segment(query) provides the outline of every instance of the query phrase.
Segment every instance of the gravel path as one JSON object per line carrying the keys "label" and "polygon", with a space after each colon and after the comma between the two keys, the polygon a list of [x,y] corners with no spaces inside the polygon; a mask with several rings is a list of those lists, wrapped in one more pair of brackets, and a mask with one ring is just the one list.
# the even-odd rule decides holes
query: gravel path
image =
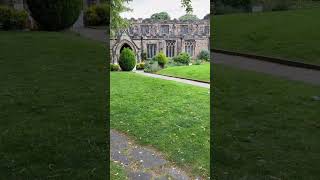
{"label": "gravel path", "polygon": [[258,60],[244,57],[228,55],[219,53],[211,53],[211,55],[214,59],[214,63],[218,64],[222,64],[235,67],[242,69],[270,74],[286,78],[292,80],[302,81],[308,83],[314,84],[316,85],[320,85],[320,71],[302,68],[295,67],[274,63]]}
{"label": "gravel path", "polygon": [[209,83],[205,83],[189,80],[177,78],[165,76],[156,74],[146,73],[142,71],[133,71],[136,73],[146,76],[156,78],[167,80],[175,81],[178,82],[192,85],[205,88],[210,88],[210,84]]}
{"label": "gravel path", "polygon": [[126,173],[129,180],[188,180],[201,179],[188,176],[186,172],[176,167],[171,163],[164,158],[161,154],[150,148],[144,147],[137,145],[134,141],[130,140],[127,136],[114,130],[110,130],[111,147],[110,152],[111,160],[119,164],[124,168]]}

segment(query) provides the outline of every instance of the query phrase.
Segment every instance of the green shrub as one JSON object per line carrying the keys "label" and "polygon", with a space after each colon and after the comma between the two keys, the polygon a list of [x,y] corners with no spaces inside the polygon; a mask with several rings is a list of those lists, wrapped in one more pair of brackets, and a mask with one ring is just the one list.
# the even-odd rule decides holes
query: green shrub
{"label": "green shrub", "polygon": [[131,49],[127,48],[124,48],[121,53],[120,55],[119,64],[122,70],[125,71],[132,71],[134,68],[136,64],[136,58],[134,53]]}
{"label": "green shrub", "polygon": [[144,71],[146,72],[153,73],[158,71],[162,69],[158,63],[158,61],[150,60],[151,61],[147,61],[145,64],[145,66]]}
{"label": "green shrub", "polygon": [[191,58],[189,54],[184,52],[183,52],[178,55],[174,57],[173,56],[173,61],[177,63],[180,63],[185,65],[189,65],[189,64],[191,60]]}
{"label": "green shrub", "polygon": [[79,16],[80,12],[82,8],[82,0],[27,0],[27,3],[29,8],[31,12],[31,15],[38,24],[41,29],[53,31],[66,29],[70,27],[75,23]]}
{"label": "green shrub", "polygon": [[145,52],[141,53],[141,57],[142,61],[148,60],[147,59],[147,54],[148,53]]}
{"label": "green shrub", "polygon": [[210,54],[208,50],[201,50],[197,57],[199,58],[197,59],[208,61],[210,60]]}
{"label": "green shrub", "polygon": [[154,55],[153,60],[158,62],[158,64],[162,67],[166,66],[164,65],[168,63],[168,59],[164,53],[162,52],[161,52],[159,53],[155,56]]}
{"label": "green shrub", "polygon": [[136,67],[137,70],[144,70],[145,66],[145,63],[138,63]]}
{"label": "green shrub", "polygon": [[119,71],[120,70],[120,66],[117,64],[110,64],[110,71]]}
{"label": "green shrub", "polygon": [[27,24],[28,16],[27,12],[23,10],[21,11],[16,10],[8,7],[2,6],[0,6],[0,23],[3,29],[8,30],[14,30],[21,29],[25,29]]}
{"label": "green shrub", "polygon": [[84,16],[84,24],[87,26],[96,26],[107,25],[109,21],[109,6],[106,4],[102,4],[98,5],[94,5],[90,7],[85,11]]}
{"label": "green shrub", "polygon": [[201,65],[203,62],[203,60],[199,59],[197,59],[194,61],[194,65]]}

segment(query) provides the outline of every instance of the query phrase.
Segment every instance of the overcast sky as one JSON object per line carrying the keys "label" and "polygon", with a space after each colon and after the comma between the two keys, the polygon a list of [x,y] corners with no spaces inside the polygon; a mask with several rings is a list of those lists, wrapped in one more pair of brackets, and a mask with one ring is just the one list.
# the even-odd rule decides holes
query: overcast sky
{"label": "overcast sky", "polygon": [[[122,17],[127,18],[148,18],[153,14],[159,12],[165,11],[168,12],[171,18],[177,18],[177,19],[181,16],[185,14],[185,8],[181,8],[181,0],[134,0],[128,4],[126,5],[129,7],[134,10],[131,12],[126,12],[121,14]],[[192,0],[193,14],[197,15],[201,20],[206,14],[210,13],[210,0]]]}

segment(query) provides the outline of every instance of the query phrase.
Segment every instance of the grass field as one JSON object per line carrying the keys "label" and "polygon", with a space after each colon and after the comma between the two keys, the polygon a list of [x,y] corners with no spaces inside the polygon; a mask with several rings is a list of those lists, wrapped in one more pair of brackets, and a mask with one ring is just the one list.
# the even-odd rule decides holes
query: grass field
{"label": "grass field", "polygon": [[153,146],[162,153],[169,159],[179,166],[185,169],[194,175],[209,176],[209,161],[210,134],[209,123],[210,125],[209,109],[210,95],[208,89],[165,80],[147,77],[132,73],[116,72],[111,74],[111,128],[116,129],[129,135],[137,142],[143,145]]}
{"label": "grass field", "polygon": [[224,49],[234,51],[260,55],[284,58],[291,60],[320,65],[320,48],[319,44],[320,34],[320,21],[316,20],[320,18],[320,8],[316,8],[312,9],[275,12],[248,14],[238,14],[218,16],[213,17],[214,28],[211,28],[211,33],[214,35],[212,45],[216,48]]}
{"label": "grass field", "polygon": [[185,78],[210,82],[210,63],[204,63],[206,64],[187,66],[178,66],[170,67],[163,69],[156,73],[158,73],[159,74]]}
{"label": "grass field", "polygon": [[106,139],[106,118],[105,109],[106,105],[105,94],[106,81],[105,58],[105,45],[88,40],[69,33],[29,32],[0,32],[0,124],[0,175],[2,179],[106,179],[106,167],[107,150]]}
{"label": "grass field", "polygon": [[113,180],[126,180],[127,178],[124,170],[123,167],[122,167],[119,165],[111,161],[110,164],[110,179]]}
{"label": "grass field", "polygon": [[220,65],[214,64],[215,77],[214,82],[215,85],[213,97],[214,107],[213,111],[215,115],[214,120],[215,127],[212,131],[215,142],[213,146],[215,153],[215,170],[217,179],[301,179],[315,180],[320,178],[320,145],[319,141],[320,133],[319,129],[320,127],[320,101],[313,100],[313,96],[320,96],[320,88],[299,82],[283,80],[273,76],[235,69]]}

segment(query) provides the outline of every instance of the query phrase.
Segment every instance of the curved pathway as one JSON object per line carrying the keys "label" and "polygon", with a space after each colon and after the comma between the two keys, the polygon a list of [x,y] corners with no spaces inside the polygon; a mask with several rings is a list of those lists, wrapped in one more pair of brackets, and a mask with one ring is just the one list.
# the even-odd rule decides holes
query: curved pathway
{"label": "curved pathway", "polygon": [[167,80],[169,80],[178,82],[192,85],[205,88],[210,88],[210,84],[209,83],[205,83],[196,81],[189,80],[178,78],[166,76],[157,74],[147,73],[146,73],[142,71],[133,71],[136,73],[146,76],[156,78]]}
{"label": "curved pathway", "polygon": [[314,84],[316,85],[320,85],[320,71],[302,68],[295,67],[269,62],[253,59],[244,57],[228,55],[219,53],[211,53],[211,55],[214,59],[214,63],[217,64],[222,64],[246,70],[248,70],[265,73],[282,77],[292,80],[302,81],[308,83]]}
{"label": "curved pathway", "polygon": [[159,180],[170,180],[168,179],[177,180],[186,180],[201,179],[188,176],[186,172],[176,167],[171,163],[164,158],[161,154],[150,148],[140,146],[136,144],[125,135],[114,130],[110,130],[110,152],[111,160],[119,164],[124,168],[126,173],[129,180],[152,180],[150,179]]}

